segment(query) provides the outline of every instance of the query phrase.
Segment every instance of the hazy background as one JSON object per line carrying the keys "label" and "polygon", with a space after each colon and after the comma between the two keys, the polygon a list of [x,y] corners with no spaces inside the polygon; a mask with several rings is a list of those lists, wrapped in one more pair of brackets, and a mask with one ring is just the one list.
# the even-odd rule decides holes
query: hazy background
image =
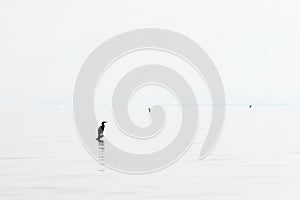
{"label": "hazy background", "polygon": [[32,107],[44,107],[71,106],[73,88],[76,77],[82,64],[89,54],[102,42],[114,35],[134,29],[149,27],[170,29],[182,33],[194,40],[204,48],[217,66],[223,80],[228,104],[300,104],[299,58],[300,34],[300,2],[295,0],[264,0],[242,1],[238,0],[220,1],[179,1],[169,0],[161,1],[157,0],[147,1],[134,0],[128,1],[61,1],[30,1],[0,1],[0,51],[1,55],[0,64],[0,105],[5,108]]}
{"label": "hazy background", "polygon": [[[234,0],[223,1],[219,0],[202,1],[150,0],[65,1],[61,0],[41,1],[1,0],[0,5],[0,175],[0,199],[10,200],[21,199],[134,199],[252,199],[299,199],[300,174],[299,170],[300,158],[299,122],[300,110],[299,48],[300,44],[300,1],[284,0],[254,0],[250,1]],[[81,66],[89,54],[100,44],[114,35],[135,29],[148,27],[170,29],[186,35],[202,46],[215,63],[223,81],[228,106],[225,123],[221,138],[213,152],[204,160],[197,160],[205,134],[210,125],[211,107],[199,106],[200,120],[199,136],[186,154],[177,162],[165,170],[152,174],[137,176],[118,173],[100,165],[85,151],[75,130],[72,111],[72,95],[76,78]],[[195,91],[200,105],[210,103],[208,94],[200,79],[182,63],[173,56],[150,52],[140,52],[119,60],[110,70],[110,74],[102,80],[117,81],[122,71],[117,68],[125,66],[129,67],[154,60],[164,63],[182,71]],[[118,145],[131,152],[137,148],[150,152],[162,143],[168,143],[177,132],[173,130],[179,125],[176,107],[171,106],[166,109],[172,113],[167,118],[171,124],[171,129],[156,144],[135,146],[121,140]],[[138,91],[133,102],[145,105],[176,103],[175,99],[156,87],[147,87],[143,93]],[[133,120],[142,125],[149,124],[149,114],[143,106],[131,112]],[[96,98],[96,104],[108,97],[100,86]],[[118,133],[109,121],[105,133],[107,137]],[[96,108],[97,117],[100,122],[107,117]],[[252,109],[248,109],[248,104],[255,104]],[[97,134],[95,126],[95,139]]]}

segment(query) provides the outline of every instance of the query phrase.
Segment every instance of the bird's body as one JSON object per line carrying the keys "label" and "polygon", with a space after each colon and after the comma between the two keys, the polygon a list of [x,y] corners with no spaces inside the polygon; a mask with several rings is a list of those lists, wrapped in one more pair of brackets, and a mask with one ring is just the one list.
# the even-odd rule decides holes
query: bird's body
{"label": "bird's body", "polygon": [[106,123],[108,122],[104,121],[100,124],[102,125],[98,128],[98,138],[97,136],[96,140],[100,141],[103,136],[104,138],[103,131],[104,133],[105,123]]}

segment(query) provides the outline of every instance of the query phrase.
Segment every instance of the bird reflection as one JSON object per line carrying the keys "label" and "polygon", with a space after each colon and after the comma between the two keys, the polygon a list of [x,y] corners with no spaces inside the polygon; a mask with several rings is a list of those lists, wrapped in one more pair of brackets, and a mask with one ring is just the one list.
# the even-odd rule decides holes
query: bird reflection
{"label": "bird reflection", "polygon": [[100,172],[104,172],[104,152],[105,148],[104,141],[102,140],[98,140],[98,154],[99,170]]}

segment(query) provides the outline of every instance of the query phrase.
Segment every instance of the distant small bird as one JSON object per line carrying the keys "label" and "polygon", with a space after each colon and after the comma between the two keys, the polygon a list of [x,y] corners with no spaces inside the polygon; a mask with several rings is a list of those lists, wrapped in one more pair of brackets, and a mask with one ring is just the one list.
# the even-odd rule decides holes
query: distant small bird
{"label": "distant small bird", "polygon": [[148,110],[149,114],[151,111],[149,107]]}
{"label": "distant small bird", "polygon": [[98,138],[97,136],[96,140],[101,141],[101,138],[104,137],[103,134],[105,126],[105,123],[107,123],[107,121],[102,121],[101,125],[98,129]]}
{"label": "distant small bird", "polygon": [[252,105],[249,105],[249,109],[253,108],[252,107]]}

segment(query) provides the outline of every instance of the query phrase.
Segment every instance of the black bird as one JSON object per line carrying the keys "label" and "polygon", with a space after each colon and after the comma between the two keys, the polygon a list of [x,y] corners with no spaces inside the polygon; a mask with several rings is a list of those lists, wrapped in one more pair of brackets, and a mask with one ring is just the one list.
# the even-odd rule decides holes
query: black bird
{"label": "black bird", "polygon": [[252,105],[249,105],[249,109],[253,108],[252,107]]}
{"label": "black bird", "polygon": [[97,136],[96,140],[100,141],[103,136],[104,129],[105,127],[105,123],[107,123],[107,121],[102,121],[101,125],[98,129],[98,138]]}

